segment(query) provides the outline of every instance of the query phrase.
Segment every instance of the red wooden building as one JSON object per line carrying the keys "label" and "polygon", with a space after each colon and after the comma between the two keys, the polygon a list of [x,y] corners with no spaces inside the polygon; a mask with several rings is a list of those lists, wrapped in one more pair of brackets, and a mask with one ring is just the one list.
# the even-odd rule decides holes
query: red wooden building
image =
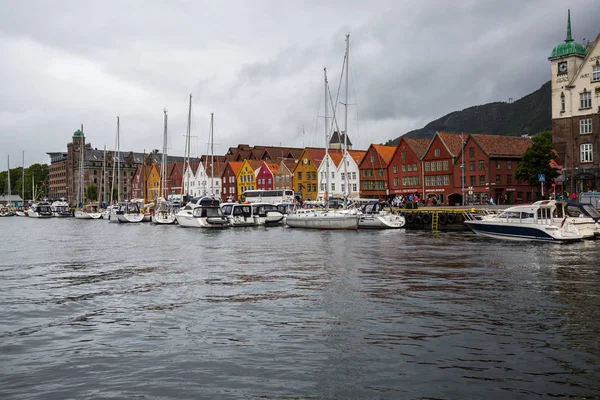
{"label": "red wooden building", "polygon": [[421,178],[422,174],[421,163],[421,159],[425,153],[430,142],[430,139],[424,139],[406,138],[402,137],[399,142],[389,164],[388,171],[388,185],[391,195],[412,194],[417,193],[420,198],[422,191]]}
{"label": "red wooden building", "polygon": [[397,147],[391,146],[387,146],[375,144],[371,144],[359,165],[361,185],[360,196],[367,198],[387,198],[390,194],[390,189],[388,185],[388,166]]}

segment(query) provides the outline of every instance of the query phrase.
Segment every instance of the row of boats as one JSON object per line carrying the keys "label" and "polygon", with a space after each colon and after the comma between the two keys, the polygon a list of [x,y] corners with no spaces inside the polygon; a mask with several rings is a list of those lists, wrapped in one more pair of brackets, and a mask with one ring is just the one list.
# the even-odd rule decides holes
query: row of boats
{"label": "row of boats", "polygon": [[62,201],[52,203],[46,202],[33,203],[27,210],[17,210],[16,215],[38,218],[65,217],[73,216],[78,219],[106,219],[110,222],[129,223],[151,222],[155,224],[178,224],[183,227],[208,228],[218,228],[252,226],[264,226],[284,224],[296,228],[342,230],[363,228],[380,229],[401,229],[406,223],[404,216],[391,212],[386,203],[374,200],[357,208],[336,209],[320,208],[298,208],[293,204],[247,203],[223,203],[218,199],[211,197],[198,197],[190,200],[185,206],[180,208],[166,200],[160,199],[155,207],[154,203],[141,208],[139,202],[127,202],[101,209],[96,205],[86,205],[72,213],[67,203]]}

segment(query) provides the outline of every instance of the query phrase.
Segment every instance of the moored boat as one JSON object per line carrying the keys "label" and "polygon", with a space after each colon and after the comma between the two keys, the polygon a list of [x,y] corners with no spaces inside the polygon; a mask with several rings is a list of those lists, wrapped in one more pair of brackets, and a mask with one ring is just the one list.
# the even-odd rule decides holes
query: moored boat
{"label": "moored boat", "polygon": [[557,210],[556,200],[545,200],[529,205],[521,205],[510,207],[499,214],[480,216],[469,213],[465,214],[465,224],[478,235],[494,238],[512,240],[529,241],[569,242],[581,240],[583,237],[572,222],[568,220],[568,215],[560,216]]}
{"label": "moored boat", "polygon": [[144,215],[141,211],[138,204],[135,202],[127,202],[119,205],[119,209],[116,213],[116,217],[119,223],[138,223],[143,221]]}
{"label": "moored boat", "polygon": [[273,225],[277,225],[283,222],[284,218],[284,214],[280,211],[276,205],[268,203],[252,203],[251,205],[253,218],[254,216],[255,225],[264,225],[268,226]]}
{"label": "moored boat", "polygon": [[231,226],[234,227],[240,227],[253,226],[257,225],[252,212],[252,206],[248,203],[244,204],[236,203],[225,203],[221,205],[221,209],[224,216],[228,219]]}
{"label": "moored boat", "polygon": [[54,217],[72,217],[73,215],[69,207],[69,204],[63,199],[59,199],[61,200],[55,201],[51,204],[51,208]]}
{"label": "moored boat", "polygon": [[407,223],[403,215],[395,214],[388,210],[388,205],[384,202],[374,200],[362,206],[359,214],[358,229],[396,229],[401,228]]}
{"label": "moored boat", "polygon": [[32,218],[51,218],[53,214],[51,208],[51,204],[45,200],[40,202],[31,204],[31,205],[27,211],[28,216]]}

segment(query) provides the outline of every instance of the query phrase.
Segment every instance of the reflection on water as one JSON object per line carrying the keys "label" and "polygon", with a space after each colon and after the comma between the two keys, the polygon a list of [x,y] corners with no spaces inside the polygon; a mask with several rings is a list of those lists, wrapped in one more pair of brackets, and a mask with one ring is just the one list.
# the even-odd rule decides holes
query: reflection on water
{"label": "reflection on water", "polygon": [[415,231],[355,232],[325,232],[294,230],[280,227],[210,231],[144,224],[124,226],[97,221],[4,218],[0,222],[5,237],[0,246],[0,398],[261,398],[265,399],[414,398],[597,398],[600,394],[600,321],[600,273],[597,263],[600,242],[584,242],[572,245],[516,243],[479,239],[468,233],[432,233]]}

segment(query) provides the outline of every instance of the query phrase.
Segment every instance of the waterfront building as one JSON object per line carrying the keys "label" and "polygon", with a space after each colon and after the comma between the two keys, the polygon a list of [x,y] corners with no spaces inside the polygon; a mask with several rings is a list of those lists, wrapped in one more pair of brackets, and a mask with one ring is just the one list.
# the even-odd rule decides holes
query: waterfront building
{"label": "waterfront building", "polygon": [[[471,134],[466,136],[464,148],[460,149],[453,165],[453,179],[454,193],[461,195],[448,198],[450,204],[462,204],[463,195],[465,200],[464,204],[486,204],[492,197],[495,204],[512,204],[529,203],[538,200],[537,195],[538,187],[516,179],[514,175],[525,151],[533,144],[531,138],[476,134]],[[464,174],[460,167],[464,161]],[[551,190],[548,186],[547,193]]]}
{"label": "waterfront building", "polygon": [[553,144],[562,162],[562,173],[558,180],[564,183],[565,190],[579,193],[590,190],[600,190],[600,33],[594,41],[585,45],[575,42],[572,36],[570,14],[569,10],[567,22],[566,40],[553,49],[548,59],[551,63],[552,117]]}
{"label": "waterfront building", "polygon": [[318,187],[319,182],[317,172],[321,164],[325,157],[325,148],[306,147],[300,155],[299,161],[296,165],[293,172],[292,186],[296,196],[303,200],[316,200],[319,194]]}
{"label": "waterfront building", "polygon": [[175,195],[181,199],[183,177],[184,163],[182,160],[177,162],[173,162],[168,170],[168,180],[167,185],[169,196]]}
{"label": "waterfront building", "polygon": [[388,185],[388,168],[396,149],[396,146],[386,146],[378,144],[371,144],[365,154],[359,165],[360,173],[360,197],[369,198],[387,198],[390,194],[390,189]]}
{"label": "waterfront building", "polygon": [[230,147],[224,157],[229,161],[260,160],[266,161],[284,159],[298,159],[303,150],[304,149],[299,148],[268,146],[250,146],[247,144],[240,144],[236,147]]}
{"label": "waterfront building", "polygon": [[67,157],[68,153],[62,152],[50,152],[46,153],[50,158],[49,173],[49,184],[48,197],[53,199],[66,198],[68,197],[67,190],[68,185],[67,172]]}
{"label": "waterfront building", "polygon": [[347,137],[343,131],[341,132],[335,131],[332,135],[329,142],[330,146],[330,149],[338,150],[342,150],[344,149],[344,145],[347,145],[347,150],[352,150],[352,143],[349,137],[345,138]]}
{"label": "waterfront building", "polygon": [[198,161],[190,161],[186,166],[184,162],[184,171],[182,177],[182,185],[181,194],[193,197],[199,196],[196,190],[196,182],[195,180],[196,172],[200,164]]}
{"label": "waterfront building", "polygon": [[455,185],[453,180],[454,166],[463,144],[469,136],[465,134],[456,134],[445,132],[436,132],[423,156],[422,177],[421,185],[424,196],[420,196],[420,199],[425,201],[435,198],[438,204],[462,204],[461,191],[461,184]]}
{"label": "waterfront building", "polygon": [[[330,198],[334,197],[343,198],[346,193],[346,182],[348,185],[348,197],[353,198],[357,198],[361,195],[359,190],[360,174],[359,164],[366,153],[365,151],[349,150],[346,160],[346,166],[344,166],[344,150],[330,149],[328,155],[329,165],[330,178],[329,181],[330,186],[327,191]],[[322,162],[319,167],[317,172],[318,176],[318,199],[323,199],[325,190],[327,162]],[[333,142],[330,146],[334,146]]]}
{"label": "waterfront building", "polygon": [[238,190],[237,188],[238,196],[242,196],[245,191],[250,190],[257,190],[256,181],[256,177],[260,171],[260,169],[264,162],[257,160],[249,160],[247,159],[242,162],[242,165],[236,178]]}
{"label": "waterfront building", "polygon": [[390,195],[408,195],[416,193],[420,195],[422,192],[421,178],[422,172],[422,165],[421,160],[425,153],[430,143],[430,139],[425,139],[407,138],[401,137],[394,153],[388,167],[388,186],[390,189]]}
{"label": "waterfront building", "polygon": [[279,164],[265,161],[262,164],[256,177],[256,185],[257,189],[264,190],[273,190],[275,186],[274,184],[276,171],[279,169]]}
{"label": "waterfront building", "polygon": [[222,182],[222,192],[221,199],[224,201],[238,201],[240,193],[238,192],[237,177],[241,169],[243,162],[239,161],[227,161],[221,178]]}
{"label": "waterfront building", "polygon": [[278,168],[274,175],[274,183],[275,181],[274,190],[293,189],[292,179],[293,177],[293,172],[295,168],[298,161],[293,159],[284,159],[279,161]]}

